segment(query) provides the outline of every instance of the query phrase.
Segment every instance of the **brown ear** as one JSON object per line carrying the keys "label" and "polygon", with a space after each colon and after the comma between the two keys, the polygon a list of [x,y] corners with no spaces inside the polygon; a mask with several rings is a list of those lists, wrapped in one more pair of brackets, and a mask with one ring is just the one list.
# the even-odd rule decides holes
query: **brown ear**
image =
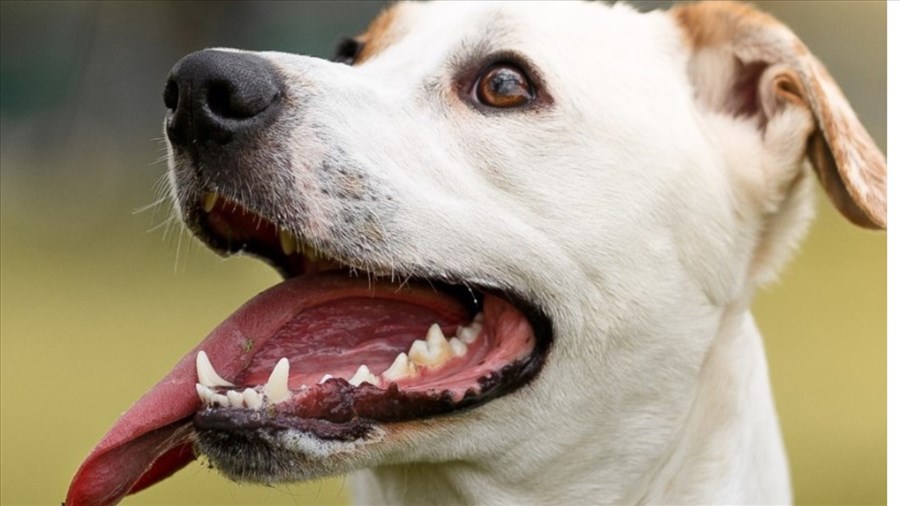
{"label": "brown ear", "polygon": [[848,220],[862,227],[880,229],[887,227],[885,158],[858,119],[844,96],[825,68],[790,30],[772,17],[741,3],[711,1],[677,6],[671,12],[684,31],[686,42],[692,50],[691,73],[698,96],[705,106],[739,116],[758,116],[763,130],[767,120],[788,104],[802,104],[810,110],[817,126],[808,141],[806,153],[831,201]]}

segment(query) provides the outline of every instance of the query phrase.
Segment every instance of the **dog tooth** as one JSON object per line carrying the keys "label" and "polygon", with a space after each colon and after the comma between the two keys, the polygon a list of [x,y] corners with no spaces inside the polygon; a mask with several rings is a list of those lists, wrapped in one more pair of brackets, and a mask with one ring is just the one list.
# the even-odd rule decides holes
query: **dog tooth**
{"label": "dog tooth", "polygon": [[430,328],[426,337],[426,341],[418,340],[414,341],[409,350],[409,359],[416,364],[431,367],[438,366],[453,356],[448,342],[441,332],[439,327],[435,324]]}
{"label": "dog tooth", "polygon": [[290,255],[296,251],[296,242],[294,237],[288,230],[284,229],[279,229],[279,237],[280,245],[282,250],[285,255]]}
{"label": "dog tooth", "polygon": [[226,392],[226,396],[232,408],[239,408],[243,407],[243,395],[235,390],[229,390]]}
{"label": "dog tooth", "polygon": [[207,355],[204,351],[199,351],[196,357],[196,366],[198,379],[200,383],[208,387],[232,387],[234,385],[220,377],[213,367]]}
{"label": "dog tooth", "polygon": [[475,342],[480,332],[470,327],[461,327],[457,333],[459,340],[466,344],[471,344]]}
{"label": "dog tooth", "polygon": [[211,402],[215,405],[222,407],[229,407],[230,403],[228,397],[222,394],[213,394],[211,397]]}
{"label": "dog tooth", "polygon": [[290,369],[288,358],[284,357],[279,360],[274,367],[264,388],[265,394],[269,403],[274,404],[280,403],[290,397],[290,391],[288,387],[288,380]]}
{"label": "dog tooth", "polygon": [[208,405],[211,404],[214,393],[210,388],[205,386],[200,383],[196,383],[196,388],[198,395],[204,405]]}
{"label": "dog tooth", "polygon": [[428,330],[426,336],[426,342],[431,350],[440,349],[447,346],[447,340],[441,330],[440,326],[435,322]]}
{"label": "dog tooth", "polygon": [[467,352],[467,345],[458,338],[454,337],[449,340],[449,345],[454,355],[458,357],[464,356]]}
{"label": "dog tooth", "polygon": [[262,405],[262,397],[254,389],[250,388],[246,388],[243,392],[243,398],[245,403],[248,408],[253,409],[259,409]]}
{"label": "dog tooth", "polygon": [[417,372],[414,364],[410,362],[409,357],[404,353],[399,353],[389,368],[383,372],[381,376],[388,381],[398,380],[407,377],[414,376]]}
{"label": "dog tooth", "polygon": [[218,195],[213,192],[209,192],[204,195],[202,206],[205,212],[208,213],[212,211],[218,199]]}
{"label": "dog tooth", "polygon": [[443,362],[452,356],[452,351],[446,336],[444,336],[439,325],[435,323],[429,329],[426,336],[426,340],[431,356],[438,364]]}
{"label": "dog tooth", "polygon": [[365,382],[369,383],[375,386],[379,385],[378,384],[378,379],[370,371],[366,365],[361,365],[356,372],[348,381],[352,385],[356,387]]}
{"label": "dog tooth", "polygon": [[299,248],[301,253],[309,260],[318,260],[318,255],[315,249],[305,244],[301,244]]}
{"label": "dog tooth", "polygon": [[430,360],[430,355],[428,347],[425,341],[421,340],[415,340],[410,347],[408,354],[409,360],[410,360],[420,365],[427,365]]}
{"label": "dog tooth", "polygon": [[322,384],[331,379],[334,377],[330,374],[327,374],[327,373],[323,375],[319,381],[318,384]]}

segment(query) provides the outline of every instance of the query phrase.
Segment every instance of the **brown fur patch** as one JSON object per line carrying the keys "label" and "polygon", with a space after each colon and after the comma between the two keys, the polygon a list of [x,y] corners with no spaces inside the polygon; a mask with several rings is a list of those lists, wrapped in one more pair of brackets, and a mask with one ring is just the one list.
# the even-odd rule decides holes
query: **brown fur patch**
{"label": "brown fur patch", "polygon": [[373,20],[365,31],[355,38],[364,45],[356,59],[355,64],[358,64],[370,59],[381,52],[399,39],[401,33],[396,21],[405,6],[403,3],[395,3],[380,13]]}
{"label": "brown fur patch", "polygon": [[749,5],[737,2],[727,1],[706,1],[697,3],[678,5],[671,10],[672,14],[682,27],[684,32],[686,42],[694,49],[726,43],[734,37],[736,33],[745,32],[748,28],[755,29],[762,27],[769,27],[782,26],[776,19],[765,13],[758,11]]}
{"label": "brown fur patch", "polygon": [[774,18],[745,4],[728,1],[710,1],[679,5],[671,10],[671,15],[682,29],[685,46],[692,51],[710,47],[721,48],[743,64],[762,62],[768,65],[786,65],[789,70],[776,76],[766,85],[775,87],[774,95],[782,101],[805,106],[813,113],[817,126],[808,143],[807,155],[832,202],[852,223],[869,228],[886,228],[886,160],[856,116],[846,99],[825,68],[790,30]]}

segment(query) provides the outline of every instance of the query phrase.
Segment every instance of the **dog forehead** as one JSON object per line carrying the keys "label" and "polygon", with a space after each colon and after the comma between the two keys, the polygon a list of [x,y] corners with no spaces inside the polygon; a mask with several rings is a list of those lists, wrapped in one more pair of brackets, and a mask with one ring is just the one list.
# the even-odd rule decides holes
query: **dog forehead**
{"label": "dog forehead", "polygon": [[419,62],[444,61],[467,56],[472,52],[488,52],[509,49],[527,53],[547,53],[547,60],[566,60],[570,58],[592,58],[608,52],[615,54],[616,48],[627,41],[631,44],[643,44],[640,35],[633,32],[635,25],[646,25],[642,19],[648,17],[625,4],[607,5],[599,2],[567,1],[508,2],[502,1],[437,1],[433,2],[399,2],[380,13],[356,39],[363,44],[356,64],[388,60],[392,62],[414,60]]}

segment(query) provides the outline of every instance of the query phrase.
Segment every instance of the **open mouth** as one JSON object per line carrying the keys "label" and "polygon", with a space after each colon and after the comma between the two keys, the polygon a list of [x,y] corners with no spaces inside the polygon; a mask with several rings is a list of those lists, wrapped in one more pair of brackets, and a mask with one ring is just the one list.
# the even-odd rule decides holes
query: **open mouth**
{"label": "open mouth", "polygon": [[417,420],[477,406],[512,391],[537,376],[550,346],[551,324],[539,309],[515,293],[462,280],[449,283],[446,276],[410,278],[395,270],[391,276],[339,262],[268,219],[225,197],[207,193],[191,214],[191,227],[210,247],[221,254],[245,253],[261,258],[280,272],[285,280],[253,298],[222,323],[120,419],[83,464],[70,487],[68,503],[110,503],[159,481],[193,460],[195,447],[232,478],[258,480],[266,474],[246,452],[267,453],[273,431],[301,433],[320,441],[349,442],[365,440],[379,424]]}

